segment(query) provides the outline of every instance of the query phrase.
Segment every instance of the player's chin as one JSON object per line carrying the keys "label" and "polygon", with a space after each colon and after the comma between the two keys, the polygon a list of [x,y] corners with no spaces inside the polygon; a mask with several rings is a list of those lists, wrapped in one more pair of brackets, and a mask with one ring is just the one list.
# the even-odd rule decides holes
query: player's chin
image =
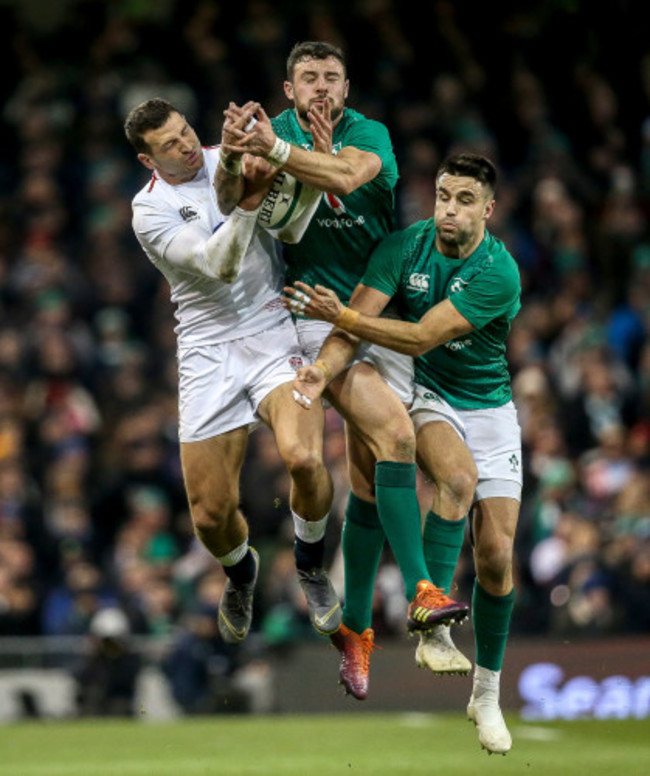
{"label": "player's chin", "polygon": [[458,231],[455,227],[440,227],[438,230],[438,235],[440,240],[446,244],[453,246],[457,245],[459,240],[459,236]]}

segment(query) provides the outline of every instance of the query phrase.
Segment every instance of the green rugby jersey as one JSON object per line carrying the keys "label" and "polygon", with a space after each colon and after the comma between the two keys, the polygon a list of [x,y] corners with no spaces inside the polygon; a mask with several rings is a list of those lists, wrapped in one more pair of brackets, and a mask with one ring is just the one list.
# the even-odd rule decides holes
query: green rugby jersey
{"label": "green rugby jersey", "polygon": [[[333,133],[333,154],[350,145],[377,154],[382,162],[382,169],[375,178],[342,198],[325,192],[302,240],[294,245],[283,245],[283,254],[287,267],[287,282],[301,280],[313,286],[319,283],[334,290],[342,300],[347,301],[365,270],[371,252],[381,239],[395,228],[394,191],[398,178],[397,165],[388,131],[384,125],[346,107],[343,114]],[[293,109],[289,109],[271,120],[277,136],[310,151],[313,145],[311,135],[300,127]]]}
{"label": "green rugby jersey", "polygon": [[415,359],[415,378],[416,382],[439,393],[451,406],[461,409],[476,409],[502,406],[512,398],[509,374],[506,359],[506,341],[512,320],[520,308],[521,283],[517,264],[502,242],[488,233],[473,254],[464,260],[448,258],[435,249],[435,223],[431,218],[390,235],[375,249],[361,283],[395,297],[403,320],[416,322],[431,308],[446,298],[476,328],[471,333],[436,347]]}

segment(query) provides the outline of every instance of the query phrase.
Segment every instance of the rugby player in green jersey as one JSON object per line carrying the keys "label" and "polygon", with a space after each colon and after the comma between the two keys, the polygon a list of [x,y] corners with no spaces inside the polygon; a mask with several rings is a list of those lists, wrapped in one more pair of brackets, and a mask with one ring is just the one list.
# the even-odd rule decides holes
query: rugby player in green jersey
{"label": "rugby player in green jersey", "polygon": [[[512,320],[519,310],[521,287],[517,264],[502,243],[485,229],[495,205],[496,172],[490,160],[475,154],[458,154],[444,161],[437,174],[435,216],[387,236],[375,250],[363,277],[346,308],[331,289],[299,283],[285,290],[288,309],[337,325],[318,354],[326,372],[334,378],[349,360],[361,339],[414,356],[415,392],[410,412],[417,435],[417,456],[422,467],[435,484],[435,496],[424,526],[425,552],[434,583],[448,590],[463,540],[465,517],[471,509],[476,576],[472,604],[476,654],[473,688],[467,711],[477,727],[480,743],[490,752],[507,753],[512,743],[499,706],[500,675],[515,596],[512,571],[514,540],[521,495],[521,434],[512,397],[506,357],[506,340]],[[422,635],[415,659],[439,673],[446,654],[449,664],[461,670],[464,658],[456,649],[445,626],[438,625]],[[314,402],[325,387],[324,370],[312,366],[301,369],[295,383],[299,394]],[[388,320],[377,317],[394,296],[404,320]]]}
{"label": "rugby player in green jersey", "polygon": [[[270,120],[262,108],[246,130],[232,129],[233,141],[221,146],[226,160],[216,182],[219,207],[226,213],[238,202],[242,189],[239,161],[244,152],[263,157],[301,181],[323,191],[323,197],[302,240],[295,246],[283,246],[288,280],[328,285],[347,301],[364,273],[371,251],[394,227],[394,188],[399,177],[389,134],[385,126],[345,106],[349,87],[343,55],[338,48],[323,42],[297,43],[289,55],[284,90],[293,107]],[[371,626],[371,606],[376,571],[386,537],[400,568],[409,600],[408,627],[413,630],[431,627],[435,622],[463,620],[469,607],[454,601],[440,588],[431,583],[422,544],[420,513],[415,486],[415,433],[405,407],[412,395],[412,360],[373,345],[358,353],[356,360],[328,384],[326,397],[346,420],[349,468],[352,491],[346,510],[342,539],[345,574],[343,624],[331,639],[341,653],[341,682],[356,698],[364,698],[368,688],[368,664],[374,636]],[[332,325],[298,316],[295,323],[303,350],[317,371],[324,366],[315,359]],[[240,120],[242,109],[232,103],[225,112],[227,130]],[[315,143],[320,148],[329,135],[332,153],[313,150]]]}

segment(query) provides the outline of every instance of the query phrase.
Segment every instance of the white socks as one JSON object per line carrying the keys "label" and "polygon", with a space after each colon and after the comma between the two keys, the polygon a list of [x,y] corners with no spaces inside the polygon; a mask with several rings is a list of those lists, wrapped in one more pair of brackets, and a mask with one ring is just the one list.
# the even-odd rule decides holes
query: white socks
{"label": "white socks", "polygon": [[315,521],[309,521],[305,520],[291,510],[292,517],[293,517],[295,536],[299,539],[310,544],[318,542],[324,537],[326,529],[329,513],[319,520]]}
{"label": "white socks", "polygon": [[493,671],[480,666],[476,666],[474,676],[472,694],[467,709],[468,718],[474,722],[478,733],[479,743],[490,753],[497,753],[505,755],[512,748],[512,739],[508,730],[499,705],[500,683],[501,671]]}

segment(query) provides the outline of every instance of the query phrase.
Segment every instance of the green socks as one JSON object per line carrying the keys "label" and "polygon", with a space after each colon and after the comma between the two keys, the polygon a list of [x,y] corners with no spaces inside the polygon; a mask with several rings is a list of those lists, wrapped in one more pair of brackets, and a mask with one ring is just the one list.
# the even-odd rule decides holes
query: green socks
{"label": "green socks", "polygon": [[447,520],[430,511],[427,515],[423,532],[424,551],[427,567],[433,583],[449,594],[457,563],[464,539],[466,522],[466,518],[456,521]]}
{"label": "green socks", "polygon": [[378,516],[375,504],[361,500],[350,492],[342,532],[342,544],[345,579],[343,621],[346,626],[358,634],[372,626],[372,605],[377,571],[385,544],[385,535]]}
{"label": "green socks", "polygon": [[501,671],[508,636],[511,616],[514,606],[516,594],[514,589],[505,596],[494,596],[483,589],[475,579],[472,603],[472,612],[476,649],[476,665],[495,671]]}
{"label": "green socks", "polygon": [[407,598],[410,600],[415,596],[417,583],[423,579],[429,579],[423,548],[420,509],[415,488],[416,480],[416,464],[384,461],[378,461],[375,467],[375,490],[378,514],[385,533],[404,580]]}

